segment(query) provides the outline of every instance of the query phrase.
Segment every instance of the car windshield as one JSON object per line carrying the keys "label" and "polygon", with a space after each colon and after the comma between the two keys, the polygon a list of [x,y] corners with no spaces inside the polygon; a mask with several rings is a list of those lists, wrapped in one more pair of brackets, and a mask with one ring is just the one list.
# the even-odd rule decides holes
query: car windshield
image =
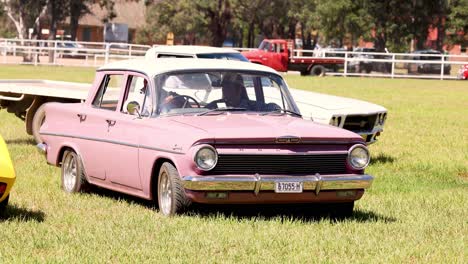
{"label": "car windshield", "polygon": [[221,59],[232,60],[243,61],[248,62],[249,60],[239,53],[206,53],[204,54],[197,54],[198,59],[199,58],[210,59]]}
{"label": "car windshield", "polygon": [[286,85],[281,77],[275,74],[256,72],[232,71],[199,71],[195,72],[184,72],[170,73],[157,76],[155,80],[156,86],[158,93],[158,102],[157,113],[161,115],[176,115],[183,114],[206,115],[219,115],[227,112],[238,113],[270,113],[291,114],[298,113],[298,109],[291,97]]}
{"label": "car windshield", "polygon": [[270,43],[267,41],[262,41],[260,44],[258,49],[268,51],[270,50]]}

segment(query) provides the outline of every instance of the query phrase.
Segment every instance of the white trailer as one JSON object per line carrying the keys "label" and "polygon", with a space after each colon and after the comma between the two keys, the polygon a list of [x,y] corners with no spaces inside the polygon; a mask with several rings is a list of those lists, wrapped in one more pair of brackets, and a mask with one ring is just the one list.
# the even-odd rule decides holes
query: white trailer
{"label": "white trailer", "polygon": [[5,108],[8,112],[13,113],[19,118],[25,121],[27,133],[34,136],[37,143],[42,143],[38,131],[45,118],[45,114],[42,106],[48,102],[79,102],[86,99],[91,84],[85,84],[69,82],[42,80],[0,80],[0,108]]}

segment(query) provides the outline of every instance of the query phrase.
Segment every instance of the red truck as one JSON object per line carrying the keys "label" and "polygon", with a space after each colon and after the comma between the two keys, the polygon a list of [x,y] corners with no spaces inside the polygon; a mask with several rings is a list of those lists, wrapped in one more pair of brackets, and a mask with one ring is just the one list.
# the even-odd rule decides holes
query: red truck
{"label": "red truck", "polygon": [[325,74],[327,68],[331,69],[336,72],[339,66],[344,65],[344,59],[338,58],[314,57],[310,52],[306,52],[311,56],[307,56],[299,50],[294,50],[294,40],[278,39],[264,39],[257,50],[242,52],[243,55],[251,61],[251,62],[268,66],[278,71],[284,72],[289,71],[299,71],[303,75],[307,75],[309,74],[321,76]]}

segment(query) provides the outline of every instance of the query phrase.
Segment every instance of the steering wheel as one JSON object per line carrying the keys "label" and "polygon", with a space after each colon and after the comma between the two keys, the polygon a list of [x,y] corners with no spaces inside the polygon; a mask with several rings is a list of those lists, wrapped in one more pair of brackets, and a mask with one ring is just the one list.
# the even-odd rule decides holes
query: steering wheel
{"label": "steering wheel", "polygon": [[[190,100],[194,102],[196,104],[197,108],[199,108],[201,107],[198,101],[194,98],[190,96],[186,95],[175,95],[170,101],[163,104],[162,106],[165,106],[172,103],[177,102],[178,99],[181,98],[184,100],[183,105],[180,107],[176,107],[179,108],[186,108],[187,104]],[[190,104],[188,104],[189,108],[191,108]]]}

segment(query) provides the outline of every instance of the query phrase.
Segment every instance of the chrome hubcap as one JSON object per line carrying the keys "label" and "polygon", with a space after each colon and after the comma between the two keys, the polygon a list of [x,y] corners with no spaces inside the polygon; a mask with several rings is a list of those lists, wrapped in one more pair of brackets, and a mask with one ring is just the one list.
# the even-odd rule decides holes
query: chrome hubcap
{"label": "chrome hubcap", "polygon": [[68,155],[63,164],[63,178],[65,190],[68,192],[72,192],[77,178],[77,166],[75,157],[72,155]]}
{"label": "chrome hubcap", "polygon": [[172,192],[171,183],[168,176],[166,172],[164,170],[160,176],[161,178],[159,190],[160,202],[160,209],[163,213],[165,215],[169,215],[171,210],[172,200]]}

